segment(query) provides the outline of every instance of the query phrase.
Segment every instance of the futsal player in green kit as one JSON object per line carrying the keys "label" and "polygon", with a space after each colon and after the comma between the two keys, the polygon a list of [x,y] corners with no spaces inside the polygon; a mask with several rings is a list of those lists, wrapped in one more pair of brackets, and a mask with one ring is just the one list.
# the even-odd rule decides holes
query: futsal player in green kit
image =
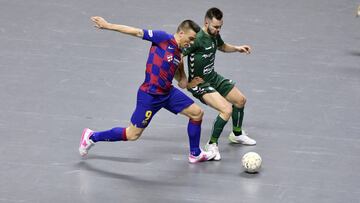
{"label": "futsal player in green kit", "polygon": [[242,128],[242,124],[244,116],[244,106],[246,102],[246,98],[240,90],[236,88],[233,81],[222,76],[214,71],[214,66],[216,50],[228,53],[235,52],[250,54],[251,49],[249,45],[238,46],[232,45],[224,42],[219,33],[223,24],[223,12],[217,8],[210,8],[206,13],[203,28],[197,33],[195,42],[189,47],[183,50],[184,56],[188,56],[188,89],[194,97],[198,98],[199,100],[217,110],[220,114],[215,119],[209,142],[206,144],[205,149],[216,153],[214,160],[220,160],[221,158],[218,147],[218,139],[230,117],[232,117],[233,130],[229,136],[229,140],[233,143],[237,143],[247,145],[255,145],[256,141],[248,136]]}

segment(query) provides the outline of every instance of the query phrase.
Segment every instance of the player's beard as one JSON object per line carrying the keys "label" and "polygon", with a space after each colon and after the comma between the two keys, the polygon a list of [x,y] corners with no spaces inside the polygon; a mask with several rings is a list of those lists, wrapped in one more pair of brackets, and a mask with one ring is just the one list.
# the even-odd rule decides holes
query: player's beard
{"label": "player's beard", "polygon": [[215,34],[211,31],[209,27],[207,27],[207,33],[210,35],[214,37],[218,35],[218,33],[215,33]]}

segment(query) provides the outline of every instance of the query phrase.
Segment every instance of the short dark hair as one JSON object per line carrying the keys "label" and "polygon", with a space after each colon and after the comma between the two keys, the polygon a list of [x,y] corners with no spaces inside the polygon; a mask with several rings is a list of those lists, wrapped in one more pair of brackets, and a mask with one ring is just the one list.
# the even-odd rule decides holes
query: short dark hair
{"label": "short dark hair", "polygon": [[221,20],[223,16],[223,14],[221,10],[215,7],[213,7],[209,9],[208,10],[206,13],[205,18],[207,18],[211,20],[212,18],[216,18],[217,20]]}
{"label": "short dark hair", "polygon": [[177,32],[184,31],[188,31],[190,29],[197,33],[198,31],[199,33],[200,29],[199,25],[194,22],[195,21],[189,20],[184,20],[179,26],[178,25]]}

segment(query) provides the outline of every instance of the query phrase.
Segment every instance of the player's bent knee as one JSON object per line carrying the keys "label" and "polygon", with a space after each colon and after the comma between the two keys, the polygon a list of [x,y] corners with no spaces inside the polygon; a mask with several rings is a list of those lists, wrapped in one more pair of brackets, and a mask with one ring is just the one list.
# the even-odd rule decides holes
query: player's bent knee
{"label": "player's bent knee", "polygon": [[135,128],[136,129],[129,127],[126,132],[126,137],[128,141],[135,141],[140,138],[140,137],[142,133],[142,131]]}
{"label": "player's bent knee", "polygon": [[239,108],[241,108],[245,106],[247,100],[246,97],[242,96],[240,97],[238,97],[240,98],[236,101],[235,106]]}
{"label": "player's bent knee", "polygon": [[142,135],[139,133],[131,133],[127,135],[127,140],[130,141],[136,141],[138,139],[140,139],[138,138]]}
{"label": "player's bent knee", "polygon": [[203,114],[204,116],[204,112],[199,106],[195,105],[197,106],[194,106],[191,114],[190,115],[190,119],[195,120],[202,120]]}
{"label": "player's bent knee", "polygon": [[247,100],[246,97],[242,97],[241,102],[243,106],[245,105]]}
{"label": "player's bent knee", "polygon": [[200,108],[198,112],[197,113],[196,117],[200,120],[201,120],[204,114],[204,111]]}

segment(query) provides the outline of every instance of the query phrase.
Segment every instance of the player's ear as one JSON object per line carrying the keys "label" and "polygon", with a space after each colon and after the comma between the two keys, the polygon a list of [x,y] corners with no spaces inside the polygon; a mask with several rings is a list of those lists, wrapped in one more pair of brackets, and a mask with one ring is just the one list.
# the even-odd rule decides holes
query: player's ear
{"label": "player's ear", "polygon": [[181,39],[182,38],[183,38],[185,34],[186,33],[182,30],[181,29],[178,33]]}
{"label": "player's ear", "polygon": [[204,21],[205,26],[208,27],[209,23],[209,19],[207,18],[205,18]]}

